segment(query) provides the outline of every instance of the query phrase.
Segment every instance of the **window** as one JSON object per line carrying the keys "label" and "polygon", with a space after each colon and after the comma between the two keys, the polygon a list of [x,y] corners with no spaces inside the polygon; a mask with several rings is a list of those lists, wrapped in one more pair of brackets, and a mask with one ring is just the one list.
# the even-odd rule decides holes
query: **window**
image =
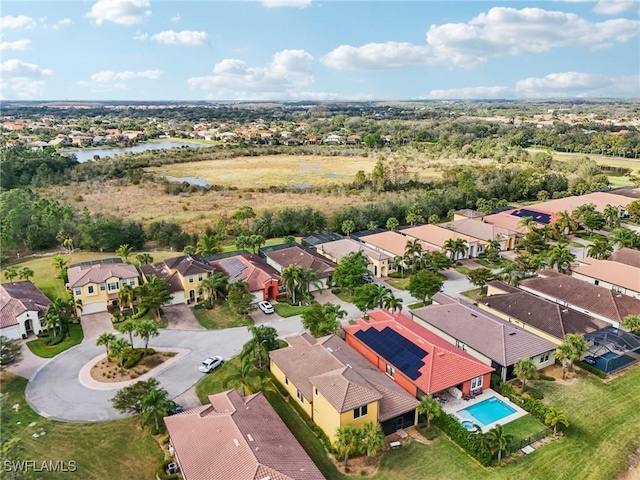
{"label": "window", "polygon": [[482,387],[483,381],[483,377],[481,376],[477,377],[476,377],[471,380],[471,390],[474,390]]}
{"label": "window", "polygon": [[285,384],[288,385],[289,383],[287,376],[286,378],[285,376]]}
{"label": "window", "polygon": [[316,387],[315,390],[315,395],[318,395],[318,391]]}
{"label": "window", "polygon": [[392,378],[394,378],[395,372],[395,368],[389,364],[387,364],[386,367],[386,374],[390,376]]}
{"label": "window", "polygon": [[105,291],[106,289],[106,284],[104,283],[100,283],[100,291]]}
{"label": "window", "polygon": [[550,356],[549,352],[546,353],[540,356],[540,363],[544,363],[548,361],[550,357]]}
{"label": "window", "polygon": [[188,282],[190,283],[194,283],[194,276],[192,275],[188,277]]}
{"label": "window", "polygon": [[464,343],[458,340],[456,340],[456,344],[457,348],[462,349],[460,350],[466,351],[466,347],[468,347]]}
{"label": "window", "polygon": [[599,285],[599,280],[595,280],[594,284],[597,285]]}
{"label": "window", "polygon": [[300,391],[298,389],[297,392],[297,397],[301,403],[304,403],[304,398]]}
{"label": "window", "polygon": [[82,291],[81,293],[81,288],[76,288],[75,287],[74,294],[78,296],[81,295]]}
{"label": "window", "polygon": [[353,410],[354,414],[354,419],[356,419],[367,415],[368,411],[368,406],[364,405]]}
{"label": "window", "polygon": [[201,273],[199,274],[198,275],[198,280],[201,281],[203,280],[203,274]]}
{"label": "window", "polygon": [[87,288],[88,295],[89,294],[93,294],[94,292],[94,287],[93,285],[89,285]]}
{"label": "window", "polygon": [[108,290],[110,291],[114,290],[118,290],[119,288],[119,282],[111,282],[106,286],[108,286]]}

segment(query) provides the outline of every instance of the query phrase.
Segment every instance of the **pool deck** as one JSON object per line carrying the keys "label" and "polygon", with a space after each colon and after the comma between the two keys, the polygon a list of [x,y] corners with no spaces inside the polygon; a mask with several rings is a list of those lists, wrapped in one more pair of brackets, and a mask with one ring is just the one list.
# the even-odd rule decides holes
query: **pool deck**
{"label": "pool deck", "polygon": [[466,400],[453,398],[449,395],[446,396],[447,401],[442,407],[445,412],[452,415],[460,421],[467,420],[477,424],[479,422],[464,412],[460,415],[459,411],[486,400],[494,396],[517,411],[516,412],[488,425],[481,426],[483,434],[495,427],[497,424],[504,425],[524,416],[527,415],[527,412],[509,400],[491,389],[485,389],[482,394],[478,395],[473,399]]}

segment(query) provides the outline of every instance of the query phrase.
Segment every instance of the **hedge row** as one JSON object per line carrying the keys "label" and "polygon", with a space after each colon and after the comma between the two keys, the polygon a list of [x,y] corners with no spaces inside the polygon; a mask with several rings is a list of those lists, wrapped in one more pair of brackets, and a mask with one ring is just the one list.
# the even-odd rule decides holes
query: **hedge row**
{"label": "hedge row", "polygon": [[469,454],[477,460],[484,466],[490,466],[495,465],[496,461],[487,450],[482,448],[478,439],[478,435],[470,432],[453,417],[447,414],[443,414],[435,418],[432,422],[446,434],[453,441]]}
{"label": "hedge row", "polygon": [[[137,365],[145,354],[145,348],[135,348],[127,351],[124,356],[124,360],[123,365],[125,369],[130,369]],[[151,355],[155,354],[155,350],[152,348],[147,348],[146,353],[147,355]]]}
{"label": "hedge row", "polygon": [[583,361],[575,361],[574,364],[584,370],[592,374],[597,376],[602,379],[606,378],[608,375],[604,372]]}
{"label": "hedge row", "polygon": [[545,417],[552,407],[548,406],[539,400],[532,398],[524,397],[516,392],[511,384],[507,383],[501,383],[501,389],[502,395],[506,397],[513,402],[525,410],[543,423],[545,422]]}

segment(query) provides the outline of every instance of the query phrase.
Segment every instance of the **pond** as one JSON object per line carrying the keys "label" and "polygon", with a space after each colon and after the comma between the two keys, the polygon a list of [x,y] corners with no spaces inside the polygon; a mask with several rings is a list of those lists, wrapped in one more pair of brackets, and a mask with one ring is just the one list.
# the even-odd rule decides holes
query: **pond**
{"label": "pond", "polygon": [[93,159],[96,154],[101,158],[110,157],[127,153],[141,153],[150,150],[155,150],[179,148],[205,148],[211,145],[184,141],[161,141],[157,142],[148,142],[129,147],[96,148],[61,151],[68,155],[74,154],[79,162],[85,162]]}
{"label": "pond", "polygon": [[185,177],[165,176],[164,178],[169,181],[174,182],[181,182],[179,183],[185,182],[190,184],[199,186],[204,187],[208,187],[209,183],[205,180],[198,177],[191,177],[189,176]]}

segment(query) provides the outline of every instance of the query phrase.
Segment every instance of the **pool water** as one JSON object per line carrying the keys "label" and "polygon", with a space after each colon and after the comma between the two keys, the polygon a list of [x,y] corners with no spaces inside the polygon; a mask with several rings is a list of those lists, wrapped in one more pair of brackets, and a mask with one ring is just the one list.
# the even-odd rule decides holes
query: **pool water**
{"label": "pool water", "polygon": [[469,416],[473,418],[478,425],[485,426],[498,421],[516,412],[516,410],[499,399],[500,398],[493,397],[456,412],[464,418]]}

